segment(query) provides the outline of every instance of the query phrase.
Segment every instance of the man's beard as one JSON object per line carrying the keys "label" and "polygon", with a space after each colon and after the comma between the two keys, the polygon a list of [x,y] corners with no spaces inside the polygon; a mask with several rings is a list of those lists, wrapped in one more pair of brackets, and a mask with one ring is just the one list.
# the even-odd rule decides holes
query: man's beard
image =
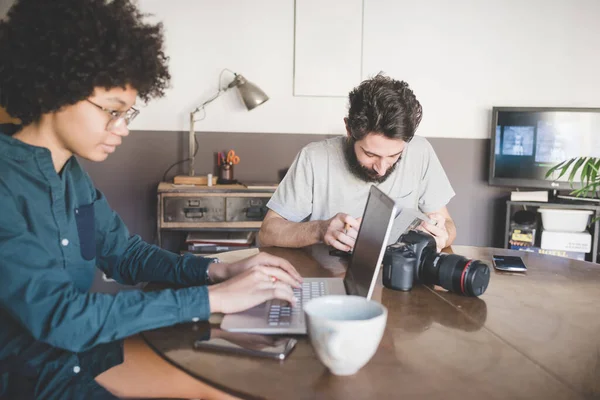
{"label": "man's beard", "polygon": [[344,153],[347,164],[352,174],[363,181],[371,183],[382,183],[393,173],[396,168],[401,157],[391,166],[387,170],[385,174],[381,176],[374,170],[366,167],[359,162],[354,147],[355,139],[347,137],[344,143]]}

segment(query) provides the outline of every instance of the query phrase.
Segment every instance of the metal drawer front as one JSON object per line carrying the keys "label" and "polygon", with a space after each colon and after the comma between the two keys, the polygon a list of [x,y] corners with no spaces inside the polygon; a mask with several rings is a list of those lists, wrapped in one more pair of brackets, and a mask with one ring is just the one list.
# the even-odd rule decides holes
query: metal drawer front
{"label": "metal drawer front", "polygon": [[270,198],[268,197],[228,197],[226,200],[226,221],[262,221],[268,210],[266,205]]}
{"label": "metal drawer front", "polygon": [[176,197],[166,197],[164,200],[164,222],[220,222],[225,221],[225,210],[224,208],[225,202],[223,198],[215,197],[184,198]]}

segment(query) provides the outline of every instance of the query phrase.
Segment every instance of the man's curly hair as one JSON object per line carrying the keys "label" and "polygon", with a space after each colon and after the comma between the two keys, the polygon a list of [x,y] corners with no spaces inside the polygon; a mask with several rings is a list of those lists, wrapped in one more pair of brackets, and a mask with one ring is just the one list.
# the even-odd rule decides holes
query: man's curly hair
{"label": "man's curly hair", "polygon": [[24,125],[39,121],[43,114],[57,111],[65,106],[74,104],[91,96],[96,86],[108,89],[130,85],[138,91],[138,96],[145,101],[162,96],[169,83],[168,59],[163,51],[163,31],[162,24],[151,25],[143,22],[144,17],[130,0],[17,0],[9,11],[6,19],[0,23],[0,106],[5,108],[11,116],[19,118]]}
{"label": "man's curly hair", "polygon": [[352,138],[356,140],[360,140],[370,133],[382,134],[389,138],[400,139],[409,142],[413,137],[422,118],[422,107],[406,82],[395,80],[380,73],[373,78],[364,81],[349,93],[349,106],[348,123]]}

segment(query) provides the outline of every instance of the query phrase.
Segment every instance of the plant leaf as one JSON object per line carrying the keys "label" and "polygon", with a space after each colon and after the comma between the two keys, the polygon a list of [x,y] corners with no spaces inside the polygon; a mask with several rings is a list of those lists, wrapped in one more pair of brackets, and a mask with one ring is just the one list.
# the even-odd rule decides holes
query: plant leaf
{"label": "plant leaf", "polygon": [[[581,171],[580,177],[580,181],[582,188],[584,188],[588,185],[590,181],[590,177],[592,169],[591,170],[590,165],[593,165],[593,160],[590,158],[584,162],[583,167]],[[588,193],[587,189],[584,194],[586,197]]]}
{"label": "plant leaf", "polygon": [[[591,181],[597,183],[599,182],[598,178],[598,174],[600,167],[600,158],[597,158],[596,157],[594,166],[593,171],[590,178]],[[596,187],[596,189],[594,192],[594,197],[598,197],[598,191]]]}
{"label": "plant leaf", "polygon": [[567,171],[571,165],[572,163],[576,161],[576,158],[573,158],[565,162],[561,163],[562,164],[561,171],[559,175],[555,180],[557,180],[561,178]]}
{"label": "plant leaf", "polygon": [[587,157],[581,157],[583,158],[578,158],[573,167],[570,174],[568,179],[572,187],[573,184],[573,181],[577,171],[585,161]]}
{"label": "plant leaf", "polygon": [[568,162],[565,160],[555,165],[548,170],[545,176],[547,178],[560,168],[565,164]]}

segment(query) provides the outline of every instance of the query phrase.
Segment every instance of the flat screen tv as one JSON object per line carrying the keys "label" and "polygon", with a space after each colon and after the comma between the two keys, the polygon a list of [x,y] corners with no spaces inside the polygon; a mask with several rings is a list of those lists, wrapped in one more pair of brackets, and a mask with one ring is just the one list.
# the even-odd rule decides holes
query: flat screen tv
{"label": "flat screen tv", "polygon": [[517,188],[531,188],[555,190],[570,190],[574,188],[580,188],[581,184],[569,185],[567,172],[560,180],[556,180],[557,174],[553,177],[545,178],[547,171],[560,162],[571,158],[585,156],[600,157],[600,108],[542,108],[520,107],[494,107],[492,113],[490,169],[489,174],[489,185],[506,186]]}

